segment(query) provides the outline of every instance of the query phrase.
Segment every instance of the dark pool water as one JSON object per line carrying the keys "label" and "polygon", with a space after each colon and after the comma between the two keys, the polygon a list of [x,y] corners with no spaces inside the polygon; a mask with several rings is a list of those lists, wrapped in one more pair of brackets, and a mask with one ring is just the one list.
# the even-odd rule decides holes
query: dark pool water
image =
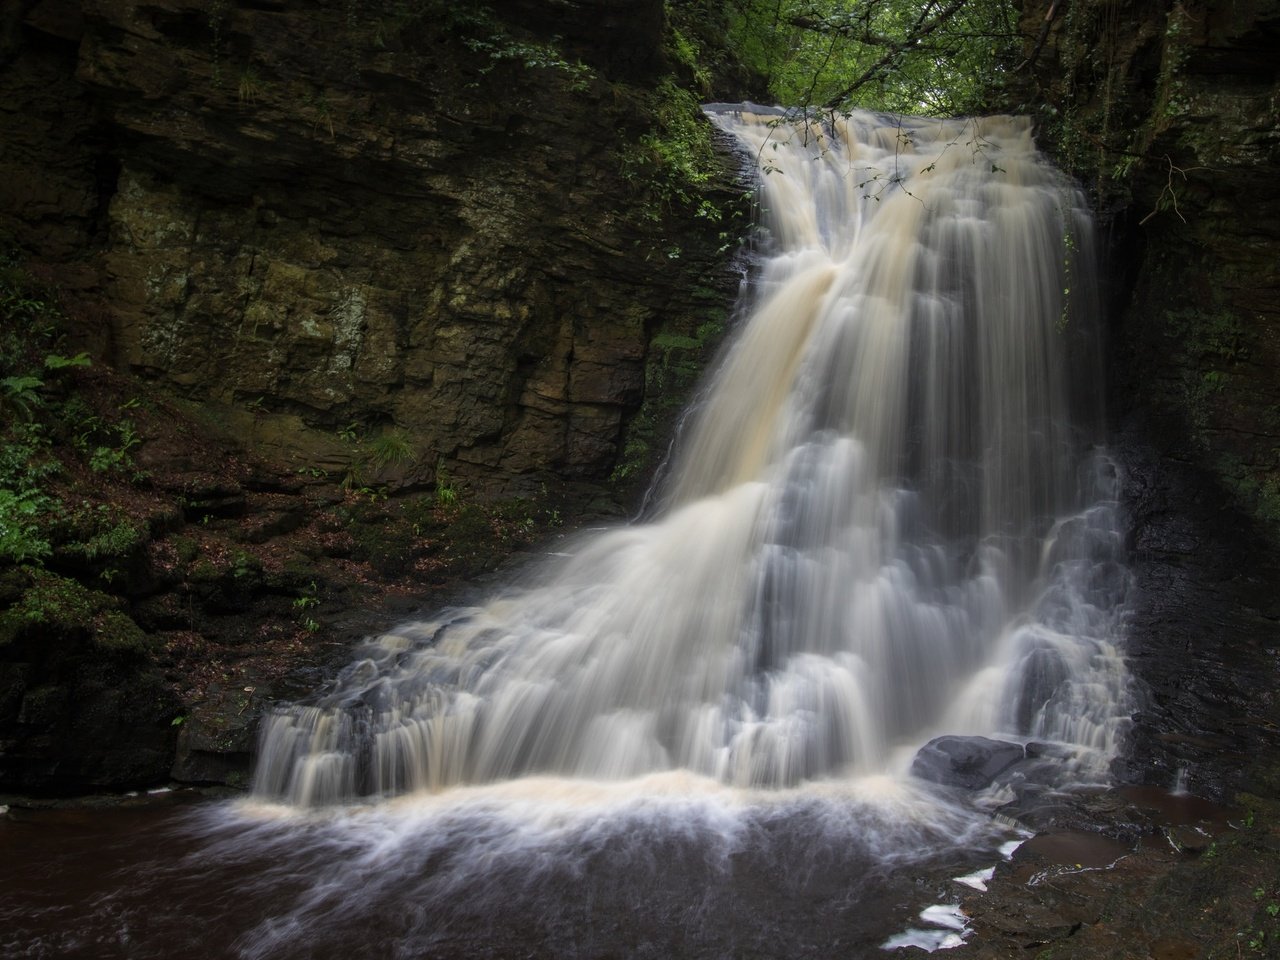
{"label": "dark pool water", "polygon": [[0,957],[252,958],[773,957],[894,956],[882,945],[920,922],[923,909],[958,901],[962,889],[953,879],[995,860],[1009,833],[985,816],[898,786],[868,790],[800,791],[760,798],[719,790],[585,788],[571,783],[551,782],[313,814],[177,794],[132,800],[110,808],[12,809],[0,821]]}

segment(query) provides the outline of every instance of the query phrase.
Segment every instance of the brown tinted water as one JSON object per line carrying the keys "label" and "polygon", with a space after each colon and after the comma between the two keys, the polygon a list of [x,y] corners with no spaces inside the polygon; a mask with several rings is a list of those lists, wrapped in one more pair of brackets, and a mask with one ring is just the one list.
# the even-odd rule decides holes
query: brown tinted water
{"label": "brown tinted water", "polygon": [[867,115],[780,127],[775,116],[734,109],[718,121],[765,163],[764,205],[775,254],[758,280],[759,301],[692,426],[665,508],[655,522],[597,536],[526,589],[444,622],[426,621],[376,640],[320,700],[277,710],[266,720],[252,802],[13,813],[0,824],[0,948],[13,957],[243,958],[458,957],[867,957],[906,925],[953,917],[954,878],[991,864],[1005,833],[984,814],[902,775],[901,757],[939,733],[986,733],[1060,745],[1020,773],[1056,784],[1104,779],[1131,711],[1121,632],[1127,581],[1116,509],[1117,474],[1104,455],[1086,455],[1091,433],[1070,382],[1098,370],[1089,329],[1089,223],[1080,192],[1038,158],[1027,120],[925,121]]}
{"label": "brown tinted water", "polygon": [[931,904],[956,900],[954,878],[994,858],[998,836],[983,819],[940,807],[938,822],[902,822],[891,804],[874,809],[850,797],[744,806],[720,796],[706,803],[660,797],[608,807],[581,803],[558,818],[515,802],[479,796],[451,810],[432,803],[301,818],[284,812],[175,796],[165,801],[103,809],[11,810],[0,822],[0,956],[51,958],[269,958],[435,957],[816,957],[869,955]]}

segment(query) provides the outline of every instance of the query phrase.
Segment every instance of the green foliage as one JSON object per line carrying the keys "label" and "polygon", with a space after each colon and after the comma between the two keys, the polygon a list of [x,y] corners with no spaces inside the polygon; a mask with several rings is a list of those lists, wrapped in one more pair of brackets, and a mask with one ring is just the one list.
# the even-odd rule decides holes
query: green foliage
{"label": "green foliage", "polygon": [[679,85],[670,75],[661,81],[654,92],[647,96],[645,105],[654,119],[654,126],[621,154],[621,172],[628,181],[646,196],[644,212],[647,218],[656,221],[668,210],[674,207],[701,206],[697,190],[710,180],[718,168],[718,158],[711,139],[711,127],[702,115],[698,99],[692,91]]}
{"label": "green foliage", "polygon": [[[137,471],[132,451],[143,442],[132,419],[125,418],[113,420],[95,413],[78,398],[72,397],[62,406],[61,427],[64,435],[78,452],[85,457],[93,473],[114,475],[120,478],[138,481],[145,479],[145,473]],[[121,408],[138,405],[134,402]]]}
{"label": "green foliage", "polygon": [[[737,0],[725,10],[696,0],[669,0],[665,52],[674,69],[640,105],[653,119],[652,127],[622,151],[621,172],[645,197],[644,215],[655,223],[674,208],[711,217],[701,191],[719,168],[709,125],[701,115],[700,100],[713,89],[711,55],[701,40],[712,22],[722,26],[714,44],[730,49],[732,58],[760,79],[774,102],[812,112],[857,106],[905,113],[952,116],[982,111],[1015,62],[1021,46],[1014,0],[835,0]],[[679,248],[669,244],[661,251],[672,260],[680,255]],[[726,248],[736,239],[732,231],[724,231]]]}
{"label": "green foliage", "polygon": [[96,473],[116,472],[122,474],[132,474],[134,465],[131,450],[142,442],[131,420],[125,419],[109,426],[107,432],[110,438],[106,443],[95,446],[91,453],[89,461],[91,469]]}
{"label": "green foliage", "polygon": [[[626,484],[644,478],[655,465],[658,452],[665,448],[665,439],[678,413],[684,406],[689,393],[701,375],[712,351],[722,338],[725,326],[722,314],[709,306],[706,317],[691,333],[663,330],[652,338],[645,368],[646,397],[640,409],[627,426],[622,453],[611,475],[611,482]],[[701,292],[709,302],[720,297],[714,290],[705,289]]]}
{"label": "green foliage", "polygon": [[102,608],[104,597],[73,580],[45,572],[41,571],[31,573],[31,584],[11,610],[10,615],[31,624],[53,625],[66,624],[86,624]]}
{"label": "green foliage", "polygon": [[235,553],[231,565],[231,573],[234,579],[241,580],[248,578],[256,578],[261,574],[262,564],[259,558],[248,552],[241,550]]}
{"label": "green foliage", "polygon": [[435,498],[438,506],[447,507],[456,505],[459,501],[464,485],[449,475],[443,456],[437,460],[436,468],[435,491]]}
{"label": "green foliage", "polygon": [[0,408],[9,412],[11,416],[28,421],[32,419],[36,408],[42,404],[38,390],[45,384],[41,378],[27,375],[6,377],[0,380],[0,386],[4,391],[0,398]]}
{"label": "green foliage", "polygon": [[13,424],[0,440],[0,562],[21,563],[39,560],[49,555],[51,547],[42,521],[57,507],[57,501],[47,494],[46,489],[49,478],[57,473],[60,467],[49,451],[49,442],[41,426],[34,423]]}
{"label": "green foliage", "polygon": [[398,429],[387,430],[372,438],[368,443],[369,463],[376,470],[407,465],[417,461],[417,456],[406,434]]}
{"label": "green foliage", "polygon": [[418,458],[408,434],[398,428],[385,428],[378,433],[370,435],[362,433],[357,423],[349,423],[338,432],[338,438],[354,447],[342,485],[344,489],[374,498],[387,495],[385,491],[377,488],[376,483],[384,471],[404,469],[416,462]]}
{"label": "green foliage", "polygon": [[143,653],[150,645],[146,636],[130,618],[119,610],[117,601],[100,591],[89,589],[79,582],[44,570],[30,569],[26,573],[28,584],[18,601],[0,615],[0,636],[12,638],[21,634],[46,638],[52,633],[68,636],[86,636],[96,648],[113,654],[130,657]]}
{"label": "green foliage", "polygon": [[63,318],[54,293],[22,270],[13,254],[0,254],[0,414],[0,445],[0,563],[39,564],[56,553],[100,566],[98,573],[107,580],[121,572],[116,563],[101,563],[130,554],[143,539],[143,533],[102,506],[95,510],[83,501],[79,507],[65,505],[53,482],[66,482],[68,472],[55,452],[67,460],[77,455],[96,474],[119,474],[138,480],[131,452],[142,441],[132,420],[101,415],[73,390],[79,381],[72,374],[91,365],[86,353],[61,352]]}
{"label": "green foliage", "polygon": [[[1280,531],[1280,471],[1274,465],[1269,472],[1264,472],[1255,464],[1247,464],[1234,454],[1222,454],[1214,462],[1215,473],[1243,507],[1270,527],[1272,531]],[[1271,454],[1273,461],[1280,455],[1280,450],[1272,449]]]}
{"label": "green foliage", "polygon": [[56,335],[61,315],[53,292],[35,280],[21,267],[17,254],[12,251],[0,251],[0,322],[0,369],[0,373],[12,373],[23,367],[39,367],[36,352],[41,346],[52,343]]}
{"label": "green foliage", "polygon": [[17,492],[0,487],[0,562],[20,563],[43,559],[50,554],[50,543],[42,534],[38,519],[47,507],[47,499],[38,493],[30,490]]}
{"label": "green foliage", "polygon": [[1016,29],[1017,5],[1009,0],[956,0],[922,3],[911,0],[739,0],[733,5],[728,40],[748,67],[763,78],[774,100],[798,108],[842,108],[850,105],[914,114],[952,116],[981,111],[991,90],[1013,66],[1022,41]]}
{"label": "green foliage", "polygon": [[68,358],[51,350],[58,344],[61,315],[54,292],[35,280],[20,265],[15,253],[0,251],[0,418],[30,422],[46,404],[45,392],[50,374],[55,375],[68,368],[88,366],[90,359],[83,353]]}
{"label": "green foliage", "polygon": [[701,95],[709,95],[712,91],[712,78],[704,63],[701,45],[694,39],[686,34],[674,23],[669,26],[667,50],[673,59],[690,74],[696,89]]}
{"label": "green foliage", "polygon": [[44,361],[44,365],[47,370],[54,371],[75,367],[87,367],[92,364],[86,353],[82,352],[72,357],[65,357],[58,354],[46,354]]}
{"label": "green foliage", "polygon": [[262,92],[262,82],[252,66],[246,66],[239,75],[237,87],[238,99],[241,105],[250,105],[255,103]]}
{"label": "green foliage", "polygon": [[525,42],[515,40],[501,34],[496,34],[486,39],[474,38],[467,41],[468,49],[486,54],[491,64],[481,72],[486,74],[503,61],[513,61],[528,69],[556,70],[567,74],[571,81],[571,89],[580,92],[587,89],[595,72],[579,61],[571,62],[562,57],[553,43]]}
{"label": "green foliage", "polygon": [[106,504],[100,504],[95,508],[86,503],[68,519],[74,528],[77,538],[63,548],[65,552],[92,561],[108,558],[120,558],[128,556],[146,540],[145,533],[131,521],[117,519],[118,514]]}

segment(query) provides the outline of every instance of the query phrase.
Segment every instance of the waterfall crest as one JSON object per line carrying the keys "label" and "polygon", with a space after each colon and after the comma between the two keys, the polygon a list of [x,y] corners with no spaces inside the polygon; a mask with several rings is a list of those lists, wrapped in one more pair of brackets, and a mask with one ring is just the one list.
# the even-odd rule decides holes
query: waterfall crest
{"label": "waterfall crest", "polygon": [[765,788],[896,771],[902,752],[941,732],[1055,741],[1075,777],[1101,776],[1125,721],[1125,673],[1119,646],[1126,586],[1113,467],[1095,447],[1100,370],[1095,351],[1091,227],[1082,195],[1039,157],[1024,119],[930,121],[859,113],[829,122],[799,121],[744,105],[711,114],[759,161],[766,253],[743,321],[685,432],[658,518],[587,539],[533,585],[474,609],[449,611],[371,641],[332,689],[312,703],[282,708],[265,719],[254,788],[257,796],[308,805],[536,776],[622,779],[682,769],[734,786]]}

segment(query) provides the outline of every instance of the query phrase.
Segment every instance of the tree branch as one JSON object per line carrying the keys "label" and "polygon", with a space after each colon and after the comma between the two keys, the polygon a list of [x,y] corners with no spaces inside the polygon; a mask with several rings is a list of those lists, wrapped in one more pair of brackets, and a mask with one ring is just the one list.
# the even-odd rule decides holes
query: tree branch
{"label": "tree branch", "polygon": [[931,34],[948,21],[966,5],[969,0],[955,0],[939,11],[931,22],[925,22],[938,4],[938,0],[931,0],[924,7],[905,39],[891,43],[885,53],[850,85],[823,104],[824,109],[833,109],[848,98],[862,86],[874,78],[908,49],[917,46],[923,38]]}
{"label": "tree branch", "polygon": [[1035,45],[1030,55],[1014,69],[1015,73],[1034,65],[1045,43],[1057,11],[1058,0],[1053,0],[1047,12]]}

